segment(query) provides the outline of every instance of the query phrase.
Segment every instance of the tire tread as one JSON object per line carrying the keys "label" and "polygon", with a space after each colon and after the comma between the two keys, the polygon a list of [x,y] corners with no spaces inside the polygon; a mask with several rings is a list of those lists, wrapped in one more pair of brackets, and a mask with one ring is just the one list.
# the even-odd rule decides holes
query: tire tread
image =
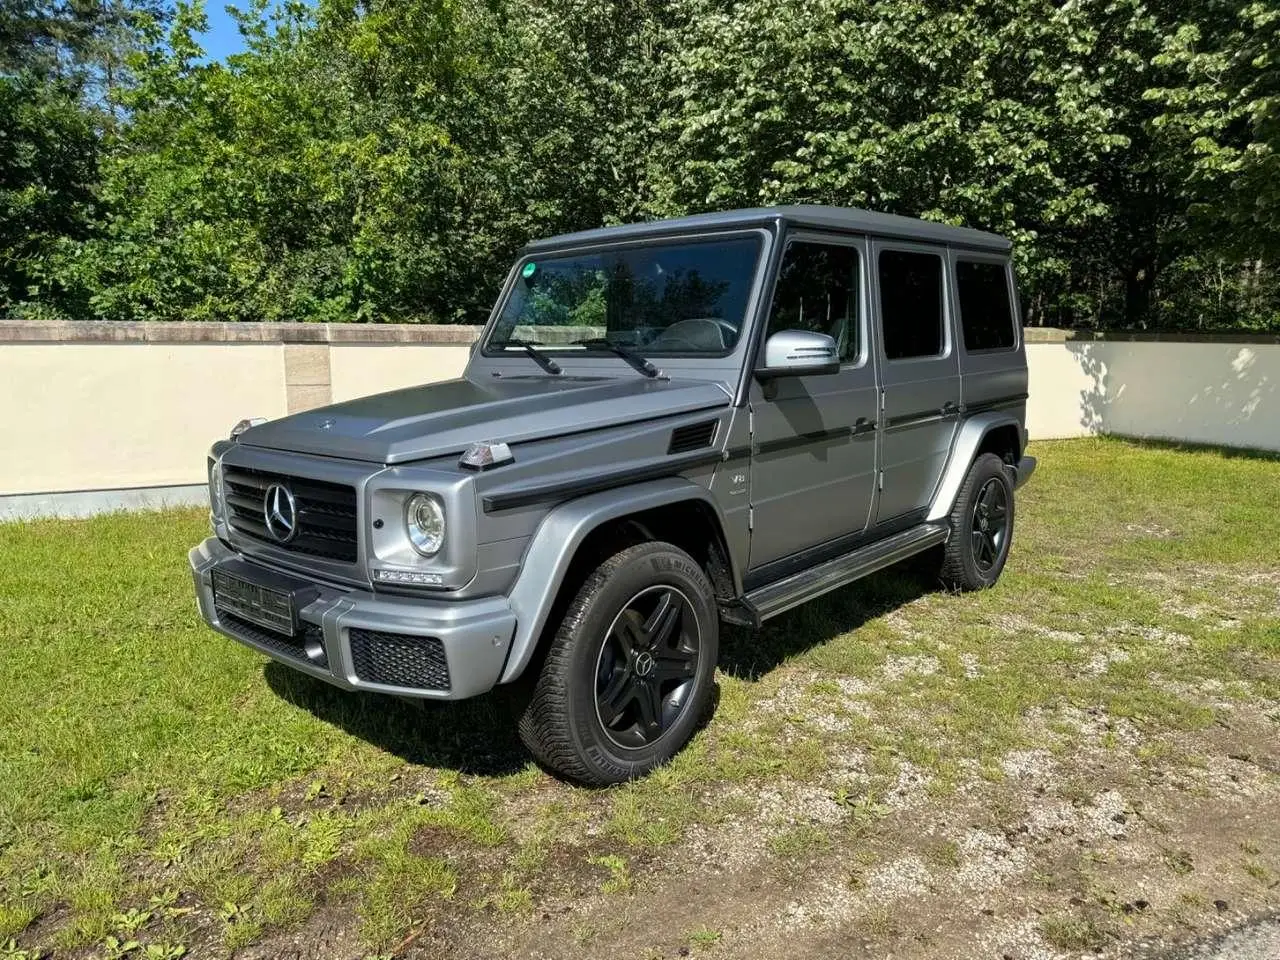
{"label": "tire tread", "polygon": [[[967,533],[975,488],[995,473],[1005,475],[1004,461],[993,453],[983,453],[973,462],[958,493],[949,518],[951,533],[944,547],[940,578],[950,588],[967,591],[984,589],[994,584],[1003,568],[1003,560],[990,581],[982,579],[968,564],[969,548],[963,533]],[[1012,542],[1014,501],[1010,484],[1009,495],[1010,525],[1008,536]]]}
{"label": "tire tread", "polygon": [[[651,541],[625,547],[607,558],[589,575],[575,595],[550,642],[546,657],[529,702],[519,721],[518,733],[525,746],[540,764],[587,786],[604,786],[616,782],[619,777],[609,777],[586,759],[573,738],[568,689],[573,677],[572,660],[579,626],[590,610],[592,601],[606,583],[637,556],[660,548],[683,554],[679,548],[667,542]],[[619,771],[624,779],[636,773],[635,766]],[[702,574],[706,595],[713,596],[710,581]]]}

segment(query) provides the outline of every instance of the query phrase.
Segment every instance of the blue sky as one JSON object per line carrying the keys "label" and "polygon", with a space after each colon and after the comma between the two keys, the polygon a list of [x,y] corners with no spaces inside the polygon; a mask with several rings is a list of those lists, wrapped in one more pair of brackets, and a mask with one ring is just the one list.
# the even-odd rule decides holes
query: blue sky
{"label": "blue sky", "polygon": [[209,30],[198,37],[205,50],[209,60],[224,60],[228,55],[240,52],[244,49],[244,43],[235,22],[226,11],[226,0],[207,0],[207,12],[209,23]]}

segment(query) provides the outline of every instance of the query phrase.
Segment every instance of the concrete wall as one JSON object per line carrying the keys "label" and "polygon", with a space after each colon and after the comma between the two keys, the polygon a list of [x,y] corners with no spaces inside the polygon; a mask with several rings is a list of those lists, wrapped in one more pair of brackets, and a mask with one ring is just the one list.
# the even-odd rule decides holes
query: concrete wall
{"label": "concrete wall", "polygon": [[[477,331],[470,327],[231,324],[0,323],[0,496],[27,495],[42,509],[51,493],[169,487],[202,483],[206,448],[243,416],[277,417],[330,402],[459,375]],[[1074,338],[1059,331],[1027,330],[1031,382],[1028,427],[1033,437],[1044,439],[1108,433],[1280,451],[1280,337],[1154,339]]]}
{"label": "concrete wall", "polygon": [[462,344],[367,344],[336,344],[331,347],[329,357],[333,401],[340,401],[428,382],[459,377],[469,358],[469,346]]}
{"label": "concrete wall", "polygon": [[1280,451],[1280,338],[1068,339],[1060,331],[1028,331],[1027,347],[1031,400],[1028,411],[1028,429],[1035,438],[1063,438],[1101,433],[1266,450]]}
{"label": "concrete wall", "polygon": [[182,484],[198,481],[210,439],[227,433],[227,417],[243,410],[277,418],[286,412],[286,394],[281,374],[281,345],[251,344],[202,345],[65,343],[57,344],[6,344],[0,350],[0,494]]}
{"label": "concrete wall", "polygon": [[[0,496],[57,494],[127,488],[161,488],[201,483],[208,447],[242,417],[274,418],[331,402],[458,375],[464,367],[476,328],[361,325],[28,323],[0,322]],[[51,501],[47,498],[28,498],[28,508],[44,512]],[[143,502],[169,502],[159,491]]]}

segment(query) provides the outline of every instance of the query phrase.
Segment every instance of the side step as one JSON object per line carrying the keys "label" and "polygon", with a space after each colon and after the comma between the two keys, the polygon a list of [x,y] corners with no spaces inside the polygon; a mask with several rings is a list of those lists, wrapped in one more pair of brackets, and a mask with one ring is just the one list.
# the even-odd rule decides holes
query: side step
{"label": "side step", "polygon": [[748,626],[757,626],[765,620],[846,584],[906,559],[947,539],[949,528],[945,523],[922,524],[865,546],[749,592],[740,603],[721,611],[729,621]]}

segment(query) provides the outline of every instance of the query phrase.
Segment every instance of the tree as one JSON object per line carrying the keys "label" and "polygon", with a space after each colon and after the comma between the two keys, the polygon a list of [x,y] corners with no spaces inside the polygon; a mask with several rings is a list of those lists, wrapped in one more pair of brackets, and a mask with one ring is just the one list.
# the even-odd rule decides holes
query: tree
{"label": "tree", "polygon": [[1146,96],[1162,108],[1157,124],[1170,149],[1188,158],[1188,209],[1194,224],[1200,228],[1198,241],[1239,256],[1280,257],[1280,3],[1233,1],[1199,5],[1195,17],[1184,14],[1167,34],[1156,62],[1166,73],[1166,84],[1148,90]]}
{"label": "tree", "polygon": [[[287,0],[277,9],[255,0],[240,17],[249,49],[223,63],[207,63],[193,39],[203,22],[199,6],[178,5],[168,37],[156,33],[159,0],[0,0],[0,61],[60,82],[97,119],[79,157],[98,153],[97,174],[78,163],[50,194],[69,206],[39,223],[26,193],[9,201],[9,294],[107,319],[482,320],[509,258],[531,237],[625,220],[755,204],[810,202],[852,204],[996,230],[1012,237],[1028,322],[1210,329],[1280,327],[1280,194],[1276,0],[1073,0],[576,0]],[[34,160],[27,168],[54,184],[57,172]]]}
{"label": "tree", "polygon": [[92,234],[96,211],[95,188],[101,141],[115,125],[118,92],[133,81],[124,59],[153,33],[166,14],[158,0],[74,0],[58,3],[31,0],[0,0],[0,308],[26,313],[81,314],[88,304],[75,298],[62,278],[61,257]]}

